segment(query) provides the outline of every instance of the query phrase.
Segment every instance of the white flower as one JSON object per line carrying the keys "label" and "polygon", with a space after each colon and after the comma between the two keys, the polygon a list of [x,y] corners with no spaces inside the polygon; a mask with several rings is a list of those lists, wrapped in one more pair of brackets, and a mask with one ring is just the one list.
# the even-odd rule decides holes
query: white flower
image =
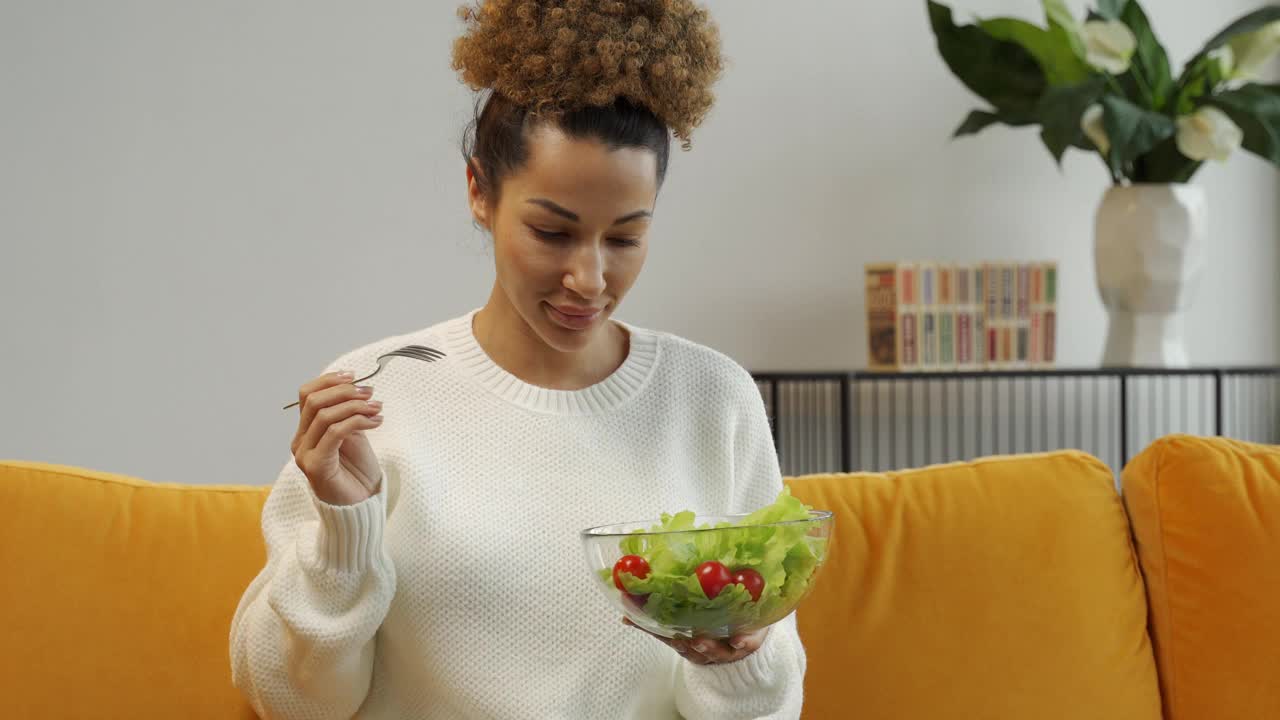
{"label": "white flower", "polygon": [[1231,77],[1236,68],[1234,52],[1230,45],[1224,45],[1215,49],[1208,54],[1209,60],[1217,63],[1217,75],[1221,78],[1227,78]]}
{"label": "white flower", "polygon": [[1227,43],[1233,52],[1236,62],[1232,77],[1238,79],[1256,79],[1263,68],[1280,49],[1280,21],[1275,21],[1256,31],[1235,36]]}
{"label": "white flower", "polygon": [[1085,23],[1083,32],[1086,48],[1086,62],[1093,67],[1115,75],[1122,74],[1128,70],[1137,44],[1136,38],[1131,30],[1120,20],[1093,20]]}
{"label": "white flower", "polygon": [[1109,152],[1110,144],[1103,122],[1103,107],[1099,104],[1094,104],[1085,110],[1081,118],[1081,127],[1084,133],[1088,137],[1104,156]]}
{"label": "white flower", "polygon": [[1179,151],[1188,158],[1199,161],[1210,159],[1222,162],[1235,150],[1242,146],[1243,132],[1225,113],[1214,107],[1204,106],[1191,115],[1178,118],[1176,142]]}

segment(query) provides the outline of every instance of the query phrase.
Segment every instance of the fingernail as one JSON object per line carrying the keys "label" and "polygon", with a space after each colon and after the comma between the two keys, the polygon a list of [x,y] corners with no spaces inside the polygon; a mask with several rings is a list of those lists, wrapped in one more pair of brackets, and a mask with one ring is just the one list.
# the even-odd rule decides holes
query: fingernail
{"label": "fingernail", "polygon": [[708,648],[707,644],[703,643],[699,643],[694,646],[695,650],[701,653],[707,652]]}
{"label": "fingernail", "polygon": [[339,371],[337,374],[338,377],[343,378],[350,378],[354,377],[353,372],[349,371]]}
{"label": "fingernail", "polygon": [[741,640],[736,640],[731,643],[732,647],[736,649],[740,649],[745,646],[745,642]]}

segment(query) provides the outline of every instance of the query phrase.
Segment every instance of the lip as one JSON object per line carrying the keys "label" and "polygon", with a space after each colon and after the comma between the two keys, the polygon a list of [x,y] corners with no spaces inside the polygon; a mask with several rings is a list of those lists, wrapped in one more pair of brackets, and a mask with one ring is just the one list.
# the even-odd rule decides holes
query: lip
{"label": "lip", "polygon": [[585,317],[590,317],[595,315],[602,311],[602,308],[594,308],[563,305],[553,305],[551,306],[566,316]]}
{"label": "lip", "polygon": [[574,306],[558,306],[547,302],[548,313],[556,323],[569,329],[582,330],[590,327],[602,314],[604,308],[586,308]]}

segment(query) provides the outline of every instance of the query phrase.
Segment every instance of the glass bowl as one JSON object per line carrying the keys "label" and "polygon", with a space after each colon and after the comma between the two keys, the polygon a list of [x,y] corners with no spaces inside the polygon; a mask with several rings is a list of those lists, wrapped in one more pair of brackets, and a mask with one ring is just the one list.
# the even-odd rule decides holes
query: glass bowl
{"label": "glass bowl", "polygon": [[830,511],[808,510],[808,518],[749,525],[738,525],[749,514],[698,516],[698,527],[664,531],[660,520],[625,522],[590,528],[580,532],[592,583],[633,623],[664,638],[696,637],[724,638],[766,627],[790,615],[810,591],[824,562],[834,520]]}

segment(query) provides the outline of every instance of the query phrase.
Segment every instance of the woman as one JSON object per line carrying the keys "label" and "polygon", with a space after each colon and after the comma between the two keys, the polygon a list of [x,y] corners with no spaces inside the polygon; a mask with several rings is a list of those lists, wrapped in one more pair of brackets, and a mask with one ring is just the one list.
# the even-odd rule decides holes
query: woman
{"label": "woman", "polygon": [[[762,403],[751,376],[727,357],[691,342],[612,319],[644,265],[655,201],[667,167],[671,133],[685,142],[712,104],[710,88],[721,68],[717,32],[706,12],[687,0],[523,2],[491,1],[462,12],[469,29],[454,46],[454,64],[468,84],[486,95],[464,147],[471,213],[492,236],[497,279],[484,307],[428,328],[376,342],[344,355],[299,389],[300,419],[291,454],[263,510],[268,561],[240,601],[231,631],[233,679],[263,717],[364,718],[795,718],[800,712],[806,658],[792,616],[764,630],[724,640],[659,640],[619,621],[589,581],[577,535],[581,528],[688,508],[704,512],[746,512],[772,502],[783,487]],[[444,351],[438,363],[397,360],[378,375],[377,391],[352,385],[353,372],[367,372],[381,353],[413,343]]]}

